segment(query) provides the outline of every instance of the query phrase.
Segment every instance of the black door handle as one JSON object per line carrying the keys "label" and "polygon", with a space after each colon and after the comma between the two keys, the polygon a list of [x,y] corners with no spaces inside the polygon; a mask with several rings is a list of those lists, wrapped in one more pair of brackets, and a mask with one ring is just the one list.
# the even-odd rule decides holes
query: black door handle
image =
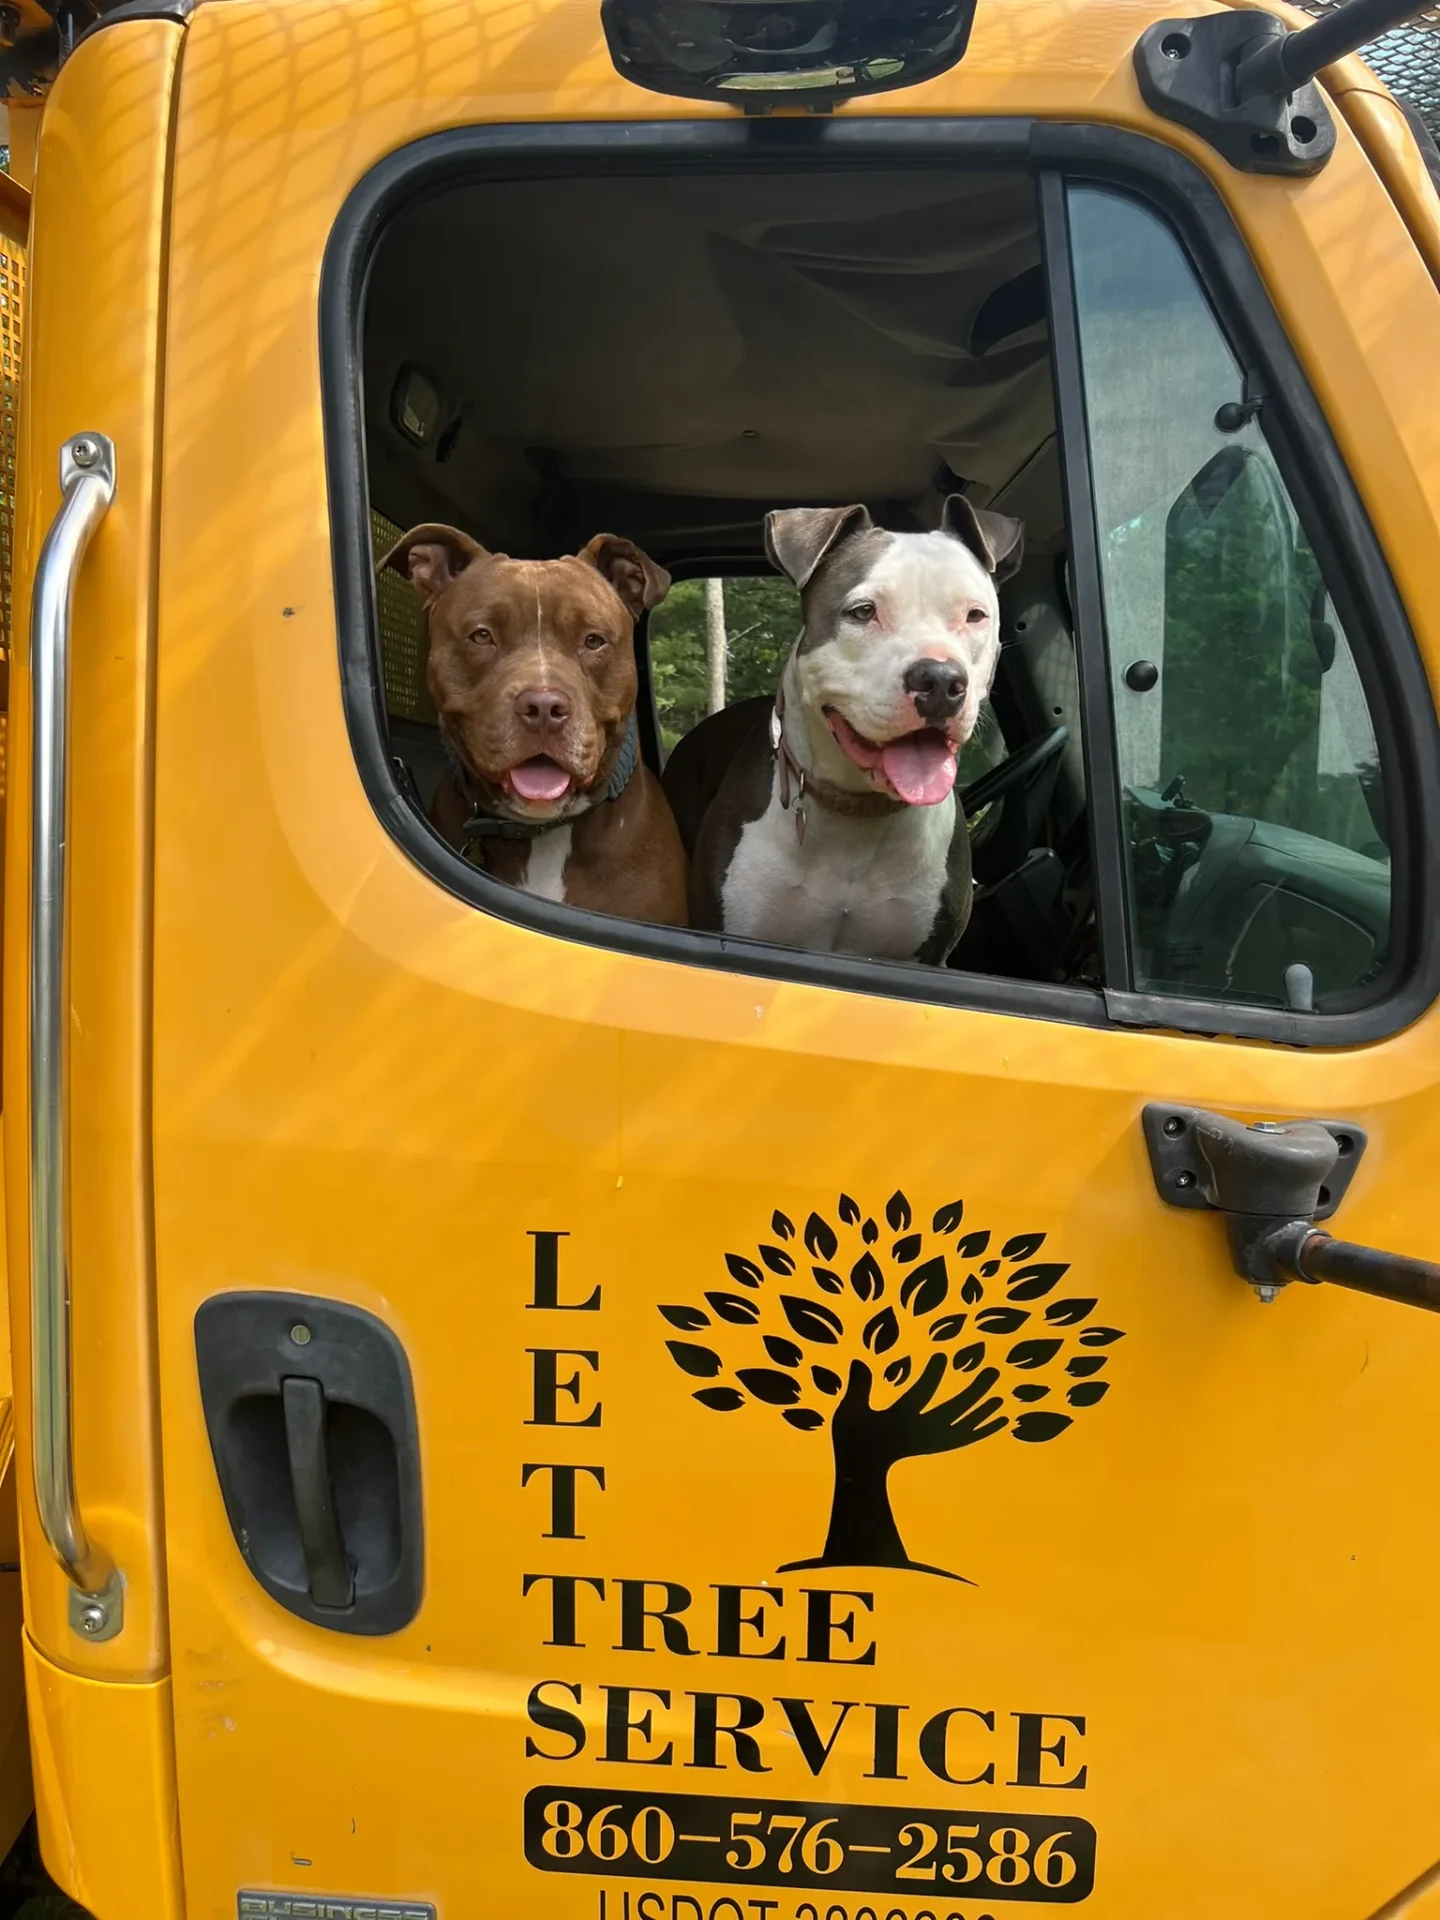
{"label": "black door handle", "polygon": [[346,1303],[281,1292],[233,1292],[203,1302],[194,1321],[199,1384],[219,1485],[237,1546],[253,1576],[274,1600],[302,1618],[334,1631],[370,1635],[394,1632],[412,1619],[420,1604],[423,1579],[423,1525],[417,1417],[409,1365],[397,1336],[374,1315]]}
{"label": "black door handle", "polygon": [[354,1600],[354,1582],[336,1514],[326,1439],[326,1404],[323,1388],[317,1379],[291,1377],[282,1382],[282,1401],[291,1484],[311,1598],[319,1608],[348,1608]]}
{"label": "black door handle", "polygon": [[1272,1301],[1281,1287],[1293,1281],[1334,1284],[1440,1313],[1440,1265],[1336,1239],[1313,1224],[1337,1207],[1367,1145],[1363,1129],[1345,1122],[1246,1123],[1199,1109],[1153,1103],[1144,1109],[1143,1124],[1157,1190],[1166,1204],[1223,1213],[1234,1270],[1253,1285],[1261,1301]]}

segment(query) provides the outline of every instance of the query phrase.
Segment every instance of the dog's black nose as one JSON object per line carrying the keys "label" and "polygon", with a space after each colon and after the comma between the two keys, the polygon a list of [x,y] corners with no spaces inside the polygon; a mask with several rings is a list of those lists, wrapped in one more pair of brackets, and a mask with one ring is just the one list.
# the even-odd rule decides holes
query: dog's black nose
{"label": "dog's black nose", "polygon": [[525,726],[538,730],[563,727],[570,717],[571,707],[567,697],[556,690],[545,688],[530,688],[516,694],[514,705],[517,716]]}
{"label": "dog's black nose", "polygon": [[950,719],[961,709],[969,683],[964,668],[953,661],[931,658],[923,658],[913,662],[906,671],[903,683],[905,690],[913,695],[917,712],[923,719],[938,724]]}

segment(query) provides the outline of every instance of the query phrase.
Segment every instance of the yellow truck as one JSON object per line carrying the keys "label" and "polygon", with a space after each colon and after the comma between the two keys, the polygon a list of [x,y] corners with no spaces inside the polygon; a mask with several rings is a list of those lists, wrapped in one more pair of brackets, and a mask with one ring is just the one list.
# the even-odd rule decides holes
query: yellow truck
{"label": "yellow truck", "polygon": [[[1428,1920],[1440,1912],[1440,1537],[1432,1398],[1440,1365],[1440,1010],[1440,160],[1434,144],[1440,17],[1364,0],[1322,14],[1082,0],[127,0],[99,16],[8,9],[12,183],[0,186],[5,558],[15,528],[5,805],[3,1137],[12,1399],[4,1399],[3,1837],[34,1807],[48,1873],[97,1920],[999,1920],[1065,1905],[1100,1920]],[[542,562],[613,534],[678,582],[762,580],[767,512],[862,505],[886,529],[933,530],[951,497],[1025,523],[1025,557],[1003,588],[987,762],[964,790],[976,884],[968,932],[945,966],[637,922],[509,881],[429,823],[452,767],[414,589],[378,562],[407,531]],[[659,772],[666,606],[637,613],[635,755]]]}

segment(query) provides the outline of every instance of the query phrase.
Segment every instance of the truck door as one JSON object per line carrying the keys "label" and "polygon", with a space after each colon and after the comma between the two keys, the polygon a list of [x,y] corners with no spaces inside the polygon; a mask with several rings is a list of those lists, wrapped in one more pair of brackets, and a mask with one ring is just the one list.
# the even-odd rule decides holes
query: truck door
{"label": "truck door", "polygon": [[[1104,13],[1061,61],[1021,58],[1059,28],[1044,0],[982,11],[965,64],[922,94],[892,94],[812,140],[656,103],[611,74],[590,12],[236,3],[195,13],[180,68],[169,241],[154,747],[154,1243],[176,1765],[187,1912],[614,1920],[971,1920],[1063,1904],[1112,1920],[1228,1914],[1362,1920],[1433,1865],[1440,1739],[1428,1594],[1440,1577],[1429,1440],[1440,1323],[1421,1309],[1344,1287],[1241,1278],[1213,1195],[1224,1120],[1329,1123],[1322,1210],[1347,1242],[1440,1261],[1427,1184],[1436,1146],[1436,725],[1424,662],[1440,658],[1437,291],[1345,129],[1328,170],[1303,184],[1248,179],[1141,108],[1128,63],[1141,12]],[[1092,948],[1043,979],[894,966],[631,926],[503,888],[444,848],[415,809],[387,724],[368,517],[402,458],[364,336],[389,225],[424,202],[436,307],[479,241],[444,224],[444,194],[493,181],[594,181],[868,164],[1009,167],[1033,190],[1044,292],[1032,339],[1053,359],[1066,537],[1006,613],[1017,646],[1032,618],[1072,635],[1093,886]],[[637,327],[669,297],[662,260],[630,261]],[[484,299],[501,307],[524,292],[504,250],[485,256]],[[433,448],[412,471],[448,520],[451,483]],[[614,292],[600,277],[572,291],[582,316]]]}

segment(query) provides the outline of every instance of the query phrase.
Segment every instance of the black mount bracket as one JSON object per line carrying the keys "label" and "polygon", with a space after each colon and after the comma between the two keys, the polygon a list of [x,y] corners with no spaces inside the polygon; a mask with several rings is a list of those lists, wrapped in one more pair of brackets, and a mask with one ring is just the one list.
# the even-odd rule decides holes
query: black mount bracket
{"label": "black mount bracket", "polygon": [[1135,67],[1142,95],[1150,110],[1200,135],[1236,169],[1245,173],[1305,176],[1321,170],[1336,144],[1334,122],[1317,86],[1304,84],[1292,95],[1256,94],[1244,99],[1237,94],[1236,72],[1246,58],[1270,43],[1288,37],[1285,25],[1267,13],[1246,8],[1187,19],[1163,20],[1146,31],[1135,46]]}
{"label": "black mount bracket", "polygon": [[1294,32],[1267,11],[1240,9],[1158,22],[1140,36],[1133,59],[1142,96],[1152,112],[1181,124],[1210,144],[1236,169],[1246,173],[1304,177],[1320,171],[1335,147],[1335,125],[1314,78],[1323,68],[1422,11],[1423,0],[1350,0],[1310,26]]}
{"label": "black mount bracket", "polygon": [[1244,1196],[1246,1212],[1285,1213],[1295,1204],[1312,1219],[1324,1220],[1333,1214],[1344,1197],[1368,1143],[1365,1131],[1350,1122],[1326,1121],[1299,1123],[1308,1128],[1322,1128],[1334,1144],[1334,1163],[1311,1198],[1309,1183],[1276,1193],[1277,1159],[1282,1152],[1290,1152],[1296,1124],[1258,1123],[1246,1126],[1188,1106],[1151,1103],[1143,1110],[1142,1123],[1158,1190],[1168,1205],[1209,1212],[1224,1205],[1214,1197],[1210,1158],[1212,1136],[1204,1123],[1215,1123],[1243,1134],[1262,1189]]}
{"label": "black mount bracket", "polygon": [[1142,1121],[1160,1199],[1177,1208],[1222,1212],[1234,1271],[1252,1284],[1261,1302],[1272,1302],[1282,1287],[1296,1280],[1312,1284],[1329,1282],[1385,1299],[1440,1312],[1440,1265],[1335,1239],[1313,1223],[1335,1211],[1368,1144],[1364,1130],[1347,1122],[1313,1121],[1247,1123],[1200,1109],[1153,1102],[1144,1109]]}

